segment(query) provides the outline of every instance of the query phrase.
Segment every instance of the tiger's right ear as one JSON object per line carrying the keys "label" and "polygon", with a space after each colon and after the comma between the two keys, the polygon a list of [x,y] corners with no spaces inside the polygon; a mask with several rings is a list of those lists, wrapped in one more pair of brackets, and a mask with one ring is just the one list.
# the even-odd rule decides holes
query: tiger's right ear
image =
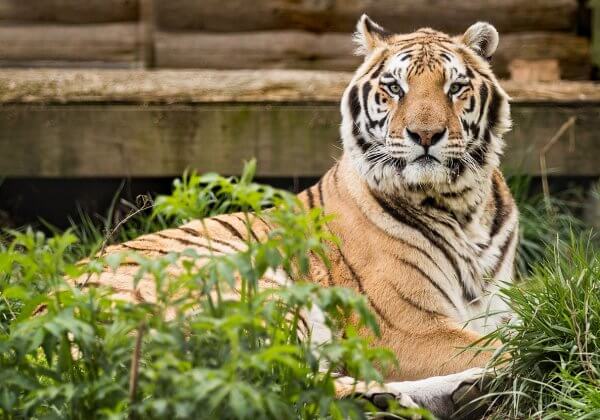
{"label": "tiger's right ear", "polygon": [[387,38],[393,35],[374,22],[364,13],[360,18],[357,24],[356,31],[353,36],[353,40],[357,47],[355,51],[355,55],[367,55],[370,53],[376,48],[385,44]]}

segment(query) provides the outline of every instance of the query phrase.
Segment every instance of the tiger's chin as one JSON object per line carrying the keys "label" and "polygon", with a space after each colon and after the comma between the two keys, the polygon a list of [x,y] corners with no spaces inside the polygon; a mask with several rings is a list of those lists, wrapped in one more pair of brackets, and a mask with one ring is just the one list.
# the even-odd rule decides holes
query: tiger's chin
{"label": "tiger's chin", "polygon": [[436,160],[419,160],[408,163],[402,172],[403,179],[406,183],[413,186],[418,185],[424,185],[434,187],[448,184],[450,179],[450,172],[448,168]]}

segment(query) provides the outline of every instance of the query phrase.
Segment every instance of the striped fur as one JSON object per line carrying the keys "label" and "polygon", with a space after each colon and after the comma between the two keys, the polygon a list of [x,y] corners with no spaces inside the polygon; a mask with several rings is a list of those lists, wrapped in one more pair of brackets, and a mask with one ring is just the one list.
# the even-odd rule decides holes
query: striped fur
{"label": "striped fur", "polygon": [[[347,286],[365,295],[381,323],[382,336],[374,343],[393,349],[399,360],[399,367],[389,373],[389,380],[418,380],[388,384],[383,390],[362,384],[363,393],[390,392],[408,406],[407,398],[425,405],[439,415],[447,415],[455,410],[454,393],[466,382],[472,381],[489,359],[490,353],[459,352],[497,324],[506,305],[494,295],[502,283],[511,281],[517,238],[517,210],[498,167],[503,145],[502,136],[510,127],[508,98],[491,71],[488,60],[497,44],[497,33],[490,25],[477,23],[462,36],[453,38],[428,28],[406,35],[392,35],[364,16],[360,19],[356,39],[365,58],[342,97],[341,101],[343,157],[317,184],[299,195],[307,207],[321,206],[326,213],[337,215],[328,226],[343,244],[330,250],[331,270],[314,260],[312,279],[320,284]],[[241,214],[231,214],[193,222],[179,228],[154,233],[108,249],[108,253],[132,249],[152,257],[191,247],[205,253],[226,253],[245,249],[245,239],[260,241],[271,229],[265,221],[251,215],[249,231]],[[154,299],[153,283],[142,281],[134,292],[132,276],[137,267],[125,264],[114,273],[107,270],[92,281],[114,287],[115,291],[138,301]],[[325,342],[332,336],[317,314],[306,314],[306,325]],[[264,287],[275,287],[290,281],[283,273],[269,273],[262,283]],[[347,377],[338,383],[342,394],[347,388]],[[452,375],[430,379],[437,375]]]}

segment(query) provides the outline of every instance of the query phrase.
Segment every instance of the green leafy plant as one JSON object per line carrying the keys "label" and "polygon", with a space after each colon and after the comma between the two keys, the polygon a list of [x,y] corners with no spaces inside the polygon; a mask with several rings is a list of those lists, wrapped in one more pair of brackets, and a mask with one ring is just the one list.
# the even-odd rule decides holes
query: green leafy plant
{"label": "green leafy plant", "polygon": [[[90,223],[82,244],[72,230],[49,237],[31,230],[10,232],[12,239],[0,248],[0,414],[6,418],[250,418],[334,418],[363,418],[373,407],[353,399],[335,399],[332,374],[339,371],[362,380],[382,380],[375,366],[394,362],[390,352],[370,347],[367,340],[358,336],[355,327],[366,328],[378,334],[377,324],[364,297],[344,288],[322,288],[307,281],[310,253],[325,259],[325,246],[336,241],[325,228],[329,219],[318,208],[307,212],[296,197],[286,192],[252,183],[254,164],[249,164],[240,179],[190,173],[174,183],[174,194],[157,198],[151,215],[136,215],[138,226],[168,225],[234,210],[252,211],[276,226],[264,242],[249,241],[244,249],[229,255],[204,254],[192,249],[152,259],[136,254],[93,255],[85,264],[75,262],[85,250],[103,250],[102,241],[109,238]],[[135,304],[114,298],[111,290],[93,287],[80,289],[68,281],[119,267],[125,258],[137,264],[136,282],[143,277],[156,282],[157,301]],[[324,321],[335,333],[330,343],[312,342],[310,331],[303,327],[302,314],[317,308],[323,313]],[[267,271],[288,273],[296,282],[276,289],[259,290],[258,281]],[[358,322],[352,325],[346,322],[351,314]]]}

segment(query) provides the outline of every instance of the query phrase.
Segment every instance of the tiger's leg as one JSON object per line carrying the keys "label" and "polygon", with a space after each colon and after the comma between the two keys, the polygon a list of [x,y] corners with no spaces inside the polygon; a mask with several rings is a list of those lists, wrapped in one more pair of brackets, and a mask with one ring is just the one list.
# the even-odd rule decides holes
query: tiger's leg
{"label": "tiger's leg", "polygon": [[358,383],[353,390],[354,381],[350,378],[339,378],[338,383],[338,394],[342,396],[356,393],[361,394],[375,403],[379,400],[384,401],[387,395],[395,399],[402,405],[408,406],[412,403],[428,409],[441,418],[456,417],[458,412],[468,413],[473,406],[470,402],[482,395],[481,389],[471,386],[481,379],[480,383],[485,385],[484,368],[493,354],[489,349],[479,352],[467,348],[480,338],[477,333],[461,327],[450,319],[436,315],[419,316],[416,310],[403,318],[403,325],[389,325],[384,322],[381,327],[381,337],[373,344],[391,349],[397,355],[398,367],[386,373],[389,381],[383,385]]}
{"label": "tiger's leg", "polygon": [[[335,378],[336,397],[340,398],[357,397],[364,398],[383,410],[387,409],[390,398],[397,401],[400,406],[407,408],[426,408],[439,418],[478,418],[478,412],[473,410],[477,405],[472,402],[480,397],[487,378],[482,367],[469,367],[469,365],[484,366],[488,356],[476,358],[471,355],[464,354],[457,356],[458,360],[447,369],[456,369],[456,373],[435,375],[431,372],[444,372],[444,368],[436,368],[432,365],[429,370],[422,368],[424,362],[420,358],[432,360],[425,351],[416,351],[413,347],[413,351],[399,354],[400,366],[418,366],[424,379],[387,382],[383,384],[363,382],[347,376]],[[323,324],[323,315],[318,309],[304,315],[310,330],[311,344],[317,346],[330,341],[333,333]],[[453,346],[458,345],[446,336],[444,341],[436,350],[451,363],[452,354],[457,352]],[[465,347],[478,336],[474,333],[465,330],[451,331],[445,333],[460,337]],[[422,347],[428,346],[431,350],[431,343],[425,343],[421,340],[411,340],[413,344]],[[381,331],[389,337],[391,331]],[[439,336],[444,337],[444,332],[438,331]],[[323,371],[327,370],[325,365],[320,367]],[[394,337],[398,340],[398,331]]]}

